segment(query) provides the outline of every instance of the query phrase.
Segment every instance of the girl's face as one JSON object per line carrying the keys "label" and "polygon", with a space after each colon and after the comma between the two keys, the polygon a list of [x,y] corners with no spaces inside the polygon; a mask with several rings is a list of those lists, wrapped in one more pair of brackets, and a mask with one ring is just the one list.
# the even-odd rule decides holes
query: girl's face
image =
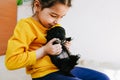
{"label": "girl's face", "polygon": [[40,6],[39,9],[37,6],[36,10],[37,8],[37,14],[34,16],[32,17],[34,18],[44,26],[44,27],[49,28],[57,24],[58,24],[58,23],[63,16],[65,16],[65,15],[67,12],[69,8],[69,7],[65,5],[60,3],[56,3],[55,5],[49,8],[45,8],[41,10]]}

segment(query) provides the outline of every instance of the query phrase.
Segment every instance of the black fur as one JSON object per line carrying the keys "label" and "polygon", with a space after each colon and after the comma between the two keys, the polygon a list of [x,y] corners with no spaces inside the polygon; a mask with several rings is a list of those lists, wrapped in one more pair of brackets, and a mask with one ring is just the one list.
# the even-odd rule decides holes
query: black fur
{"label": "black fur", "polygon": [[77,63],[77,61],[80,57],[77,55],[71,55],[69,50],[68,52],[68,50],[64,45],[65,41],[71,41],[71,37],[67,38],[66,37],[65,29],[62,27],[58,26],[58,27],[51,28],[51,29],[47,31],[47,37],[46,35],[47,42],[54,38],[58,38],[61,39],[54,42],[53,41],[53,45],[56,44],[61,44],[62,45],[62,49],[64,49],[61,51],[63,52],[58,55],[49,55],[53,64],[59,68],[60,72],[61,72],[66,75],[69,75],[71,70],[72,68],[73,70],[73,68]]}

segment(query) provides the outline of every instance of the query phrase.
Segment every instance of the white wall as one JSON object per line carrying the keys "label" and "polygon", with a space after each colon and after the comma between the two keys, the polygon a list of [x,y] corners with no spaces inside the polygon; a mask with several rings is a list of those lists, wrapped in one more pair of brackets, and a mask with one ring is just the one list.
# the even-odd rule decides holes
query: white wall
{"label": "white wall", "polygon": [[120,65],[119,60],[120,62],[120,0],[73,0],[74,3],[72,8],[64,19],[61,23],[66,27],[68,34],[72,36],[74,38],[73,40],[73,44],[72,49],[73,47],[73,52],[82,54],[82,57],[89,60],[93,60],[103,62],[110,62]]}
{"label": "white wall", "polygon": [[32,14],[31,2],[24,2],[23,5],[18,6],[17,14],[18,12],[17,16],[17,20],[21,20],[19,19],[24,18],[31,16]]}

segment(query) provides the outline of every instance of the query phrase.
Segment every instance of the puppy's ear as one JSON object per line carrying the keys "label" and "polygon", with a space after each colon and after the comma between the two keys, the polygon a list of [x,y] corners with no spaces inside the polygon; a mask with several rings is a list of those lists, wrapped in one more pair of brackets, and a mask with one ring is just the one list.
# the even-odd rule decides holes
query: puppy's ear
{"label": "puppy's ear", "polygon": [[66,38],[66,41],[71,41],[72,39],[73,38],[70,37]]}

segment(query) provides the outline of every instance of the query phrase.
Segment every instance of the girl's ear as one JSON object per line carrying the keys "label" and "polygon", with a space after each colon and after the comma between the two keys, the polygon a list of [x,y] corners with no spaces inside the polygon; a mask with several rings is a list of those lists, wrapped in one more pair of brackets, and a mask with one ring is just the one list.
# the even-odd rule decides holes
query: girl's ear
{"label": "girl's ear", "polygon": [[34,13],[38,13],[41,8],[41,4],[40,4],[39,0],[35,0],[34,3],[34,10],[33,8],[34,12]]}

